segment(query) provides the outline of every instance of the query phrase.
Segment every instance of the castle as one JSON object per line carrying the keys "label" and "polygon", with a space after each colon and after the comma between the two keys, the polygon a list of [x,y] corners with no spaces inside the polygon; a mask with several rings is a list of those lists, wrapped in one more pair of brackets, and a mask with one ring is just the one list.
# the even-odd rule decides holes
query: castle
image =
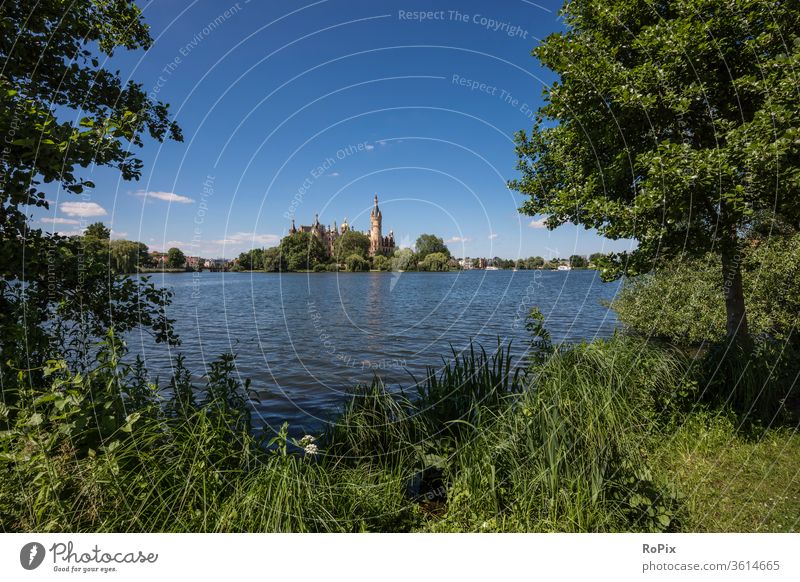
{"label": "castle", "polygon": [[[363,233],[370,238],[370,246],[369,253],[371,257],[378,254],[391,255],[395,249],[395,243],[393,231],[389,232],[388,236],[382,236],[382,214],[378,205],[378,195],[374,196],[374,206],[370,214],[370,220],[371,226],[369,231]],[[333,255],[335,241],[351,229],[346,218],[338,230],[335,220],[332,226],[327,227],[319,222],[318,215],[315,215],[315,221],[313,225],[302,225],[297,229],[293,220],[289,233],[294,234],[298,232],[308,232],[320,239],[327,248],[329,253]]]}

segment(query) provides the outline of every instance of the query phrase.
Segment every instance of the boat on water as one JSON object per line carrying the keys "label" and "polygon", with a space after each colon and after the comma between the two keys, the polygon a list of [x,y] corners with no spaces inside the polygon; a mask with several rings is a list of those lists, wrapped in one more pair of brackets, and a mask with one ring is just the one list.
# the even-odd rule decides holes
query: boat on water
{"label": "boat on water", "polygon": [[499,268],[494,266],[487,266],[485,269],[485,270],[490,271],[494,271],[499,270]]}
{"label": "boat on water", "polygon": [[559,271],[569,271],[572,269],[571,266],[567,265],[559,265],[557,269]]}

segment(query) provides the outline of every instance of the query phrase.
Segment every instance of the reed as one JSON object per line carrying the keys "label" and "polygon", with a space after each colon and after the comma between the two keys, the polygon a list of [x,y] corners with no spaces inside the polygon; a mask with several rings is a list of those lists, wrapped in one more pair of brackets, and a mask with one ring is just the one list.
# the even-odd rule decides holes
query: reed
{"label": "reed", "polygon": [[[87,374],[74,374],[58,362],[41,371],[47,386],[15,394],[14,405],[0,409],[0,466],[7,477],[0,481],[0,528],[4,531],[296,531],[319,532],[397,531],[668,531],[702,528],[710,498],[685,489],[706,482],[696,472],[675,470],[690,465],[692,436],[705,426],[694,421],[721,404],[696,405],[706,372],[677,351],[629,337],[620,337],[549,351],[523,371],[513,367],[510,346],[499,345],[490,353],[476,345],[427,373],[411,395],[386,387],[379,379],[356,388],[334,423],[323,434],[294,441],[285,426],[271,441],[252,430],[246,405],[247,385],[238,380],[232,355],[218,359],[205,383],[196,386],[180,361],[168,386],[166,403],[140,364],[122,365],[115,340],[101,348],[97,366]],[[770,456],[770,447],[749,448],[732,426],[726,440],[698,437],[709,460],[731,442],[781,464],[779,474],[790,475],[788,464],[800,457],[800,441],[789,432],[768,429],[759,437],[781,440],[780,455]],[[736,491],[743,491],[756,475],[744,472]],[[797,525],[796,518],[769,521],[789,530]],[[754,521],[729,519],[725,528]]]}

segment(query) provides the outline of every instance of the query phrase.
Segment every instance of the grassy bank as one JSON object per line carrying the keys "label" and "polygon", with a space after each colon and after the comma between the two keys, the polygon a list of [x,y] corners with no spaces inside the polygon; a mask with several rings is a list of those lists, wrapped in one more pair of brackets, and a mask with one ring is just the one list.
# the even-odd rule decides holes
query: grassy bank
{"label": "grassy bank", "polygon": [[[102,349],[100,366],[80,377],[55,364],[43,373],[48,387],[7,395],[1,416],[8,425],[0,438],[0,463],[5,477],[0,485],[0,522],[4,531],[796,531],[800,525],[800,440],[791,426],[768,428],[747,422],[718,402],[702,401],[704,367],[671,349],[632,338],[618,337],[556,352],[523,372],[512,369],[509,351],[502,347],[489,354],[476,350],[456,358],[439,373],[430,372],[415,394],[390,394],[379,381],[356,389],[334,424],[314,439],[293,440],[285,427],[278,435],[253,435],[244,393],[229,355],[214,363],[205,384],[197,386],[179,361],[166,401],[141,366],[123,367],[118,358],[121,346],[112,340]],[[784,426],[792,417],[778,410]]]}

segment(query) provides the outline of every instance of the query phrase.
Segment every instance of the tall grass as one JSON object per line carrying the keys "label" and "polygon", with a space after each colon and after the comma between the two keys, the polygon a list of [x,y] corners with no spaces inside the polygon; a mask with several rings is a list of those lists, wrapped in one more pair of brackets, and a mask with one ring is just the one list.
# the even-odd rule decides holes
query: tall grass
{"label": "tall grass", "polygon": [[7,531],[276,531],[339,532],[378,531],[671,531],[698,522],[679,503],[675,487],[693,480],[676,481],[669,470],[678,454],[664,454],[665,436],[681,429],[686,405],[697,400],[699,373],[681,353],[622,336],[548,352],[524,372],[513,368],[509,345],[489,352],[475,346],[427,373],[412,396],[388,389],[379,379],[355,389],[334,423],[315,442],[291,440],[286,427],[269,442],[252,430],[246,405],[247,385],[238,381],[232,355],[219,359],[203,385],[195,385],[180,361],[163,402],[161,387],[149,381],[140,363],[128,368],[119,362],[119,345],[112,340],[102,351],[97,368],[87,375],[73,375],[59,363],[44,371],[48,386],[17,395],[15,407],[0,410],[5,429],[0,435],[0,467],[8,477],[0,482],[0,529]]}
{"label": "tall grass", "polygon": [[531,385],[512,406],[486,417],[475,438],[460,450],[452,471],[454,508],[459,527],[477,526],[484,529],[516,529],[528,531],[664,530],[672,527],[671,495],[654,483],[644,453],[659,421],[656,411],[657,394],[673,391],[676,378],[681,378],[687,365],[679,355],[650,349],[644,343],[631,339],[620,339],[583,345],[556,353],[537,369]]}

